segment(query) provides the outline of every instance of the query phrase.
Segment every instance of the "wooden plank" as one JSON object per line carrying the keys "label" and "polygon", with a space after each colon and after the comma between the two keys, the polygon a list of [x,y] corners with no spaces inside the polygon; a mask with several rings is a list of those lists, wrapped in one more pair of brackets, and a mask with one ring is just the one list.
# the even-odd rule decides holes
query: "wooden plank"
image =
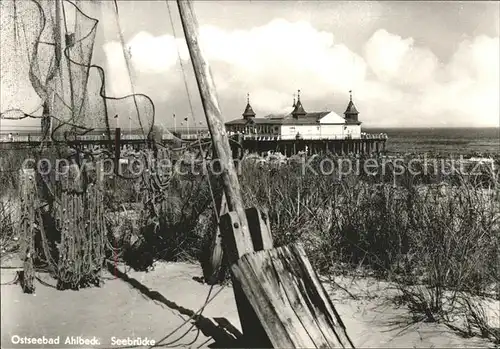
{"label": "wooden plank", "polygon": [[20,192],[21,214],[24,219],[19,220],[20,246],[20,255],[23,262],[23,270],[19,275],[20,279],[20,283],[24,293],[35,293],[35,282],[34,260],[36,252],[35,247],[36,211],[37,204],[36,199],[36,192],[35,171],[32,169],[20,169],[19,174],[20,184],[19,188]]}
{"label": "wooden plank", "polygon": [[[267,212],[262,212],[253,207],[245,210],[252,240],[255,251],[273,248],[273,242]],[[219,279],[224,277],[222,271],[223,256],[222,235],[219,225],[211,239],[211,245],[209,251],[209,257],[208,264],[203,265],[204,276],[205,280],[208,284],[214,284],[223,280]],[[216,206],[219,210],[219,218],[228,213],[227,203],[224,192],[220,197],[216,199]],[[238,259],[234,254],[230,259],[234,262]],[[235,235],[233,229],[227,226],[226,229],[231,229],[231,235]],[[234,241],[229,244],[234,244]]]}
{"label": "wooden plank", "polygon": [[208,63],[199,45],[198,38],[198,22],[194,13],[193,5],[191,0],[177,0],[177,3],[185,36],[196,78],[208,126],[211,136],[215,152],[219,160],[223,170],[221,175],[228,204],[228,209],[235,212],[239,220],[240,229],[238,231],[238,236],[235,237],[238,256],[242,256],[246,253],[252,252],[253,248],[248,225],[246,217],[236,170],[233,161],[229,141],[222,118],[217,97],[216,89]]}
{"label": "wooden plank", "polygon": [[[252,306],[249,302],[242,289],[239,281],[232,274],[232,281],[235,298],[243,335],[243,343],[244,347],[255,348],[266,348],[271,347],[271,343]],[[238,236],[240,227],[238,217],[234,212],[229,212],[221,217],[221,226],[222,240],[227,261],[230,265],[236,262],[239,258],[236,247],[237,242],[234,237]],[[268,242],[273,240],[269,237],[261,237],[260,234],[270,234],[270,230],[266,229],[266,224],[257,222],[249,222],[252,228],[251,235],[254,240],[254,245],[259,246],[259,240],[266,243],[260,243],[261,248],[273,248]],[[251,218],[256,217],[260,219],[260,213],[253,216],[251,212]]]}
{"label": "wooden plank", "polygon": [[269,250],[265,250],[245,255],[232,266],[233,275],[240,285],[272,344],[276,348],[355,348],[346,332],[346,329],[311,265],[301,245],[291,245]]}

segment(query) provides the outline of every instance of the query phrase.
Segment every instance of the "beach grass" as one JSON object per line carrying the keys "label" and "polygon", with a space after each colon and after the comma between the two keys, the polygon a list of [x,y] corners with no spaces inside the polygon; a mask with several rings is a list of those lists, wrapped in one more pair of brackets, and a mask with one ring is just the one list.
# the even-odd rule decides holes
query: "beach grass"
{"label": "beach grass", "polygon": [[[247,162],[240,166],[240,182],[245,205],[268,211],[275,247],[301,241],[318,273],[329,276],[369,276],[393,283],[398,292],[391,302],[408,307],[414,321],[443,322],[465,334],[482,336],[498,343],[498,330],[479,300],[492,299],[498,301],[499,267],[500,206],[498,173],[485,169],[473,176],[454,171],[445,173],[412,174],[405,162],[407,170],[397,176],[387,163],[385,173],[346,173],[339,168],[320,175],[321,157],[309,163],[312,169],[305,173],[302,164],[291,161],[282,164]],[[173,175],[161,190],[149,188],[141,178],[134,180],[118,179],[117,190],[109,190],[107,199],[114,210],[127,212],[126,205],[133,204],[126,219],[115,218],[107,221],[112,236],[121,238],[120,258],[137,270],[146,269],[159,259],[171,261],[205,261],[211,236],[216,230],[213,194],[221,191],[220,177],[190,174]],[[15,250],[15,221],[8,212],[16,200],[0,203],[1,236],[3,249]],[[10,168],[15,170],[2,173],[2,185],[16,189],[16,162],[11,159]],[[456,321],[457,314],[462,314],[460,323]]]}

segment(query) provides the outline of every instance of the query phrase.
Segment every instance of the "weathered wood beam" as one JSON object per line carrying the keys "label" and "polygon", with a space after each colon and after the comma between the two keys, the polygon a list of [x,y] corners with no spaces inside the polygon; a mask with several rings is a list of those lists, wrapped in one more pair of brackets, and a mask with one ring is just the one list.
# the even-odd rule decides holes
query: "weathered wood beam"
{"label": "weathered wood beam", "polygon": [[[271,343],[263,327],[252,306],[248,300],[238,280],[232,273],[232,283],[239,317],[243,334],[243,346],[251,348],[267,348],[271,347]],[[266,215],[261,213],[255,209],[251,208],[246,210],[253,246],[259,251],[273,248],[273,243],[271,233]],[[233,212],[229,212],[221,217],[221,222],[220,226],[224,248],[224,254],[229,265],[235,264],[239,257],[236,248],[236,242],[234,237],[238,235],[240,228],[237,215]]]}
{"label": "weathered wood beam", "polygon": [[19,188],[20,196],[20,207],[21,213],[24,219],[19,220],[18,227],[20,235],[20,256],[23,261],[23,270],[20,274],[20,283],[24,293],[35,293],[35,282],[34,259],[36,254],[35,245],[36,208],[38,204],[36,196],[37,189],[35,179],[35,171],[31,169],[20,169],[19,174],[20,184]]}
{"label": "weathered wood beam", "polygon": [[320,282],[303,249],[300,245],[291,245],[269,250],[265,250],[245,255],[232,266],[233,275],[238,281],[274,348],[355,348],[347,334],[346,329],[324,288]]}
{"label": "weathered wood beam", "polygon": [[198,22],[194,13],[193,5],[191,0],[177,0],[177,3],[185,36],[196,78],[207,122],[208,127],[210,131],[215,152],[222,168],[222,177],[229,210],[235,212],[238,216],[240,227],[238,235],[235,238],[237,252],[240,257],[245,254],[253,251],[253,247],[241,194],[237,173],[233,161],[229,141],[222,118],[217,97],[216,89],[208,63],[204,56],[198,41],[199,33],[198,26]]}

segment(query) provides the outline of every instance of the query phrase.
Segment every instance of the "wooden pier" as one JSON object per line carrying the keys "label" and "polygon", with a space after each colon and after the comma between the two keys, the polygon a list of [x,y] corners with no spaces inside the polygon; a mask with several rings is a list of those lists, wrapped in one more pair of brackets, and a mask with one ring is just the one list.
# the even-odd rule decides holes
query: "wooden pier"
{"label": "wooden pier", "polygon": [[[229,137],[233,158],[240,159],[247,153],[263,154],[269,151],[278,152],[288,157],[300,153],[304,153],[308,155],[329,153],[339,155],[360,154],[367,155],[385,153],[387,137],[385,134],[365,134],[358,138],[320,138],[298,139],[284,139],[262,135],[252,135],[234,134]],[[130,148],[142,148],[148,145],[143,134],[122,132],[111,132],[111,138],[103,136],[103,132],[77,136],[70,140],[50,141],[52,143],[63,143],[67,145],[80,147],[84,149],[95,147],[114,147],[117,143],[121,149]],[[166,147],[171,148],[183,143],[188,144],[194,141],[207,145],[212,141],[206,129],[180,133],[165,133],[155,141]],[[6,149],[13,148],[26,148],[41,145],[43,137],[39,134],[35,133],[17,136],[10,140],[4,137],[0,144],[0,148]]]}
{"label": "wooden pier", "polygon": [[233,135],[230,142],[233,154],[233,158],[240,158],[246,153],[252,153],[263,154],[269,151],[274,152],[278,152],[288,157],[300,153],[304,153],[308,155],[319,154],[319,155],[330,153],[338,155],[359,154],[367,155],[385,153],[387,136],[383,135],[367,135],[357,139],[275,139],[271,139],[267,137],[243,137],[240,135]]}

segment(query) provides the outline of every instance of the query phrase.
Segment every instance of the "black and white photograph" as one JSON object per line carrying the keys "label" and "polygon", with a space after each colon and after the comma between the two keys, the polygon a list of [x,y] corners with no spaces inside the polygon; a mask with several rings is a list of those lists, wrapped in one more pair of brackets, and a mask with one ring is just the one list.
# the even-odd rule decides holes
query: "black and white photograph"
{"label": "black and white photograph", "polygon": [[195,0],[1,0],[0,5],[0,258],[1,348],[112,348],[497,348],[500,344],[500,1]]}

